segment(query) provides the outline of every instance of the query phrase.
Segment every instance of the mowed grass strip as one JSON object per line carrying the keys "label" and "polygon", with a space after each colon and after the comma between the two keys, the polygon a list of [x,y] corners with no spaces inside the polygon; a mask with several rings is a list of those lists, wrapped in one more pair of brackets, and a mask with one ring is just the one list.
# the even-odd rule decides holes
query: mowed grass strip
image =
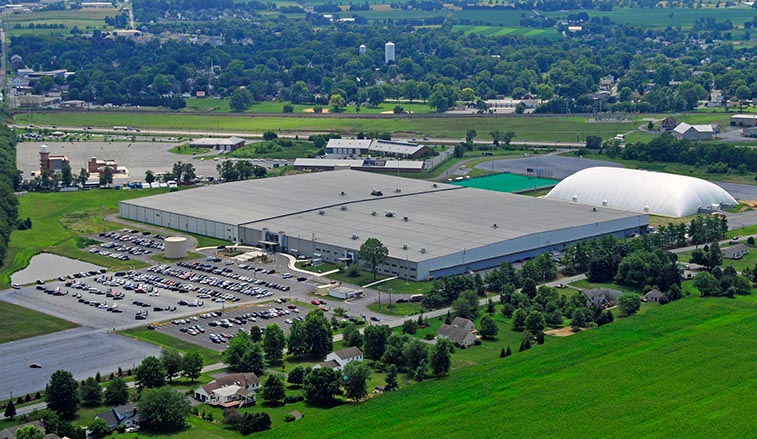
{"label": "mowed grass strip", "polygon": [[221,353],[182,340],[171,336],[156,330],[149,330],[143,327],[124,331],[119,334],[156,345],[162,348],[176,349],[176,350],[184,353],[193,352],[199,353],[203,359],[204,365],[209,365],[217,363],[223,360]]}
{"label": "mowed grass strip", "polygon": [[10,303],[0,302],[0,344],[8,342],[56,332],[77,327],[77,324],[19,306]]}
{"label": "mowed grass strip", "polygon": [[740,297],[734,300],[689,297],[668,305],[654,307],[642,316],[617,319],[614,323],[567,337],[553,339],[524,353],[515,352],[511,358],[499,359],[499,342],[487,359],[481,358],[477,365],[454,371],[446,379],[432,380],[352,406],[338,407],[326,413],[314,412],[302,420],[258,436],[263,437],[313,437],[326,438],[372,436],[379,432],[382,437],[497,437],[522,438],[545,437],[577,438],[656,437],[753,437],[757,427],[746,414],[757,408],[757,401],[752,396],[757,380],[752,368],[757,358],[752,335],[757,327],[754,317],[757,307],[753,297]]}

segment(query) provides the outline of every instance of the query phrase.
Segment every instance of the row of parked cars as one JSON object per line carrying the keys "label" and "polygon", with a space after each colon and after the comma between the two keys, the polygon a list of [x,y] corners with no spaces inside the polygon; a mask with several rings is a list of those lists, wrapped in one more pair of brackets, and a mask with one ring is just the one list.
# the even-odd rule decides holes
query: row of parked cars
{"label": "row of parked cars", "polygon": [[120,243],[109,241],[100,244],[100,248],[110,250],[115,250],[116,252],[127,253],[134,256],[145,255],[152,253],[152,250],[143,248],[138,246],[131,246]]}
{"label": "row of parked cars", "polygon": [[98,254],[102,256],[109,257],[113,259],[124,261],[130,260],[129,256],[125,254],[117,252],[112,252],[108,250],[99,249],[94,247],[89,250],[89,253],[94,254]]}
{"label": "row of parked cars", "polygon": [[122,242],[127,242],[132,244],[157,250],[164,250],[165,246],[164,242],[165,236],[157,234],[147,237],[151,235],[151,232],[146,231],[141,233],[137,230],[131,230],[125,229],[120,232],[106,232],[99,235],[100,237]]}

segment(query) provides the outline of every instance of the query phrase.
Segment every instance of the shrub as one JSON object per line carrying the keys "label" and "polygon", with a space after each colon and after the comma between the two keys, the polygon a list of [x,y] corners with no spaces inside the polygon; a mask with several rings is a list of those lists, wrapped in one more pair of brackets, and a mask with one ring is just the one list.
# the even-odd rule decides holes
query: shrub
{"label": "shrub", "polygon": [[287,404],[295,403],[299,402],[304,401],[304,395],[300,394],[296,394],[298,395],[287,395],[284,399],[284,403]]}
{"label": "shrub", "polygon": [[289,413],[287,414],[286,414],[284,418],[285,422],[291,422],[295,420],[295,416]]}

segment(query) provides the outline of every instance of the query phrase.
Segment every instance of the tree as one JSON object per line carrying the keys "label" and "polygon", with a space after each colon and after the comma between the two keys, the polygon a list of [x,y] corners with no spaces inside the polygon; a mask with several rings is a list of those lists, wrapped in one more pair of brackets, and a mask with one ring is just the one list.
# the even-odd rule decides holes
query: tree
{"label": "tree", "polygon": [[105,436],[110,433],[110,429],[107,422],[100,418],[96,418],[89,424],[87,429],[91,436],[95,438],[100,438]]}
{"label": "tree", "polygon": [[414,320],[405,320],[402,325],[402,331],[403,333],[411,335],[416,333],[418,329],[418,325],[416,321]]}
{"label": "tree", "polygon": [[396,365],[390,364],[387,368],[387,372],[386,374],[384,390],[387,391],[391,391],[397,389],[398,387],[397,375],[398,373]]}
{"label": "tree", "polygon": [[92,407],[100,405],[102,401],[102,390],[98,382],[92,377],[88,377],[80,388],[80,398],[83,405]]}
{"label": "tree", "polygon": [[387,341],[391,333],[391,329],[386,325],[370,325],[365,328],[364,333],[364,349],[363,349],[365,357],[374,360],[380,360],[385,351]]}
{"label": "tree", "polygon": [[302,356],[308,353],[307,335],[304,321],[294,320],[290,328],[290,333],[287,339],[288,352],[296,357]]}
{"label": "tree", "polygon": [[160,387],[162,388],[153,389],[146,391],[142,396],[138,404],[138,410],[140,414],[140,427],[146,430],[158,432],[172,432],[184,428],[185,424],[185,419],[188,415],[190,411],[190,404],[186,397],[182,394],[169,387]]}
{"label": "tree", "polygon": [[718,241],[713,241],[710,245],[706,255],[705,265],[711,272],[714,267],[722,265],[722,252],[719,245]]}
{"label": "tree", "polygon": [[157,358],[153,356],[147,356],[135,370],[135,381],[138,389],[149,388],[155,388],[163,386],[165,383],[166,371],[161,361]]}
{"label": "tree", "polygon": [[430,365],[433,373],[437,378],[445,375],[448,373],[451,366],[451,358],[452,344],[446,340],[439,340],[433,349],[430,358]]}
{"label": "tree", "polygon": [[345,327],[343,331],[343,335],[344,345],[348,347],[352,347],[352,346],[360,348],[363,344],[363,335],[354,323],[350,323]]}
{"label": "tree", "polygon": [[474,129],[468,129],[466,132],[466,137],[465,135],[466,142],[472,142],[473,140],[477,135],[477,131]]}
{"label": "tree", "polygon": [[166,376],[168,377],[169,381],[172,381],[173,377],[178,374],[181,370],[182,364],[182,358],[178,351],[174,349],[163,349],[161,352],[161,363],[166,372]]}
{"label": "tree", "polygon": [[86,183],[89,179],[90,175],[87,169],[83,168],[81,168],[79,173],[77,177],[77,182],[82,185]]}
{"label": "tree", "polygon": [[582,307],[574,310],[571,322],[571,326],[574,331],[577,331],[584,327],[586,327],[591,320],[592,312],[586,307]]}
{"label": "tree", "polygon": [[45,437],[45,433],[41,430],[35,426],[31,425],[19,429],[16,433],[16,439],[42,439]]}
{"label": "tree", "polygon": [[598,136],[592,135],[590,135],[586,137],[586,148],[589,149],[597,150],[601,148],[602,140],[602,138]]}
{"label": "tree", "polygon": [[324,406],[331,405],[334,401],[334,396],[340,394],[340,382],[341,376],[338,371],[328,368],[318,368],[311,371],[304,380],[304,389],[305,399],[311,404],[318,406]]}
{"label": "tree", "polygon": [[236,112],[243,112],[249,108],[253,104],[254,100],[252,93],[245,88],[241,87],[235,90],[231,95],[229,100],[229,104],[231,109]]}
{"label": "tree", "polygon": [[544,329],[546,325],[542,313],[537,310],[531,310],[528,314],[525,320],[525,328],[531,332],[536,333]]}
{"label": "tree", "polygon": [[352,361],[345,365],[343,369],[345,396],[354,401],[358,401],[364,398],[368,395],[368,389],[367,384],[370,377],[370,370],[367,365],[360,361]]}
{"label": "tree", "polygon": [[494,320],[489,314],[483,316],[480,322],[480,330],[479,332],[484,339],[490,340],[495,338],[498,332],[498,328]]}
{"label": "tree", "polygon": [[290,384],[297,385],[302,385],[306,376],[309,373],[310,369],[302,366],[297,366],[291,370],[287,376],[287,380]]}
{"label": "tree", "polygon": [[372,237],[366,240],[361,246],[359,250],[358,256],[373,274],[373,279],[376,280],[378,267],[384,263],[388,255],[388,250],[381,241]]}
{"label": "tree", "polygon": [[149,184],[149,183],[153,183],[156,179],[154,172],[151,170],[147,170],[145,173],[145,182]]}
{"label": "tree", "polygon": [[267,141],[269,141],[274,140],[278,138],[278,136],[276,132],[269,130],[268,130],[263,133],[263,139]]}
{"label": "tree", "polygon": [[4,414],[5,417],[11,420],[15,417],[17,412],[16,409],[14,402],[11,400],[9,400],[6,406]]}
{"label": "tree", "polygon": [[129,396],[128,387],[125,381],[121,377],[111,380],[107,385],[104,394],[104,401],[106,405],[115,406],[126,404]]}
{"label": "tree", "polygon": [[453,302],[451,306],[456,315],[456,316],[473,320],[478,316],[478,298],[475,292],[471,290],[466,290],[459,294],[459,295]]}
{"label": "tree", "polygon": [[631,293],[626,293],[619,296],[618,301],[618,306],[621,311],[625,314],[629,316],[639,311],[641,303],[641,296],[637,294]]}
{"label": "tree", "polygon": [[512,329],[515,331],[522,331],[525,329],[526,313],[522,308],[517,308],[513,314],[513,318]]}
{"label": "tree", "polygon": [[203,365],[203,361],[202,357],[198,352],[190,351],[182,358],[181,370],[183,376],[190,379],[194,381],[199,378],[202,372]]}
{"label": "tree", "polygon": [[281,362],[283,358],[283,352],[286,345],[286,338],[283,331],[279,325],[275,324],[268,324],[264,333],[262,342],[263,346],[264,356],[268,364],[276,364]]}
{"label": "tree", "polygon": [[73,181],[72,169],[69,163],[64,163],[61,168],[61,181],[63,185],[67,187],[71,185]]}
{"label": "tree", "polygon": [[332,108],[333,112],[338,113],[343,111],[346,104],[345,97],[337,93],[330,96],[329,105]]}
{"label": "tree", "polygon": [[276,373],[268,376],[263,385],[262,394],[263,400],[269,403],[276,404],[281,402],[286,396],[285,387],[281,378]]}
{"label": "tree", "polygon": [[271,422],[269,414],[265,412],[259,412],[257,413],[244,413],[241,418],[240,425],[240,431],[242,435],[248,435],[255,432],[269,430],[271,427]]}
{"label": "tree", "polygon": [[48,408],[59,415],[62,419],[71,419],[78,409],[79,401],[78,384],[70,372],[63,370],[57,370],[52,374],[49,382],[46,387],[46,391],[45,395]]}
{"label": "tree", "polygon": [[309,355],[314,358],[324,358],[333,348],[333,339],[331,326],[328,320],[324,315],[323,310],[317,309],[308,313],[305,319],[305,331],[307,335],[307,343]]}

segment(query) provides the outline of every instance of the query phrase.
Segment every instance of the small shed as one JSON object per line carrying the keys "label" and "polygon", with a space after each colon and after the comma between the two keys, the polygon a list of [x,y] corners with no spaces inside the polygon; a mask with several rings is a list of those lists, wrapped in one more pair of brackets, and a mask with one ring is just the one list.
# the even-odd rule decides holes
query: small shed
{"label": "small shed", "polygon": [[329,296],[341,299],[347,299],[358,298],[363,296],[363,290],[355,289],[347,287],[339,286],[340,287],[331,288],[329,291]]}

